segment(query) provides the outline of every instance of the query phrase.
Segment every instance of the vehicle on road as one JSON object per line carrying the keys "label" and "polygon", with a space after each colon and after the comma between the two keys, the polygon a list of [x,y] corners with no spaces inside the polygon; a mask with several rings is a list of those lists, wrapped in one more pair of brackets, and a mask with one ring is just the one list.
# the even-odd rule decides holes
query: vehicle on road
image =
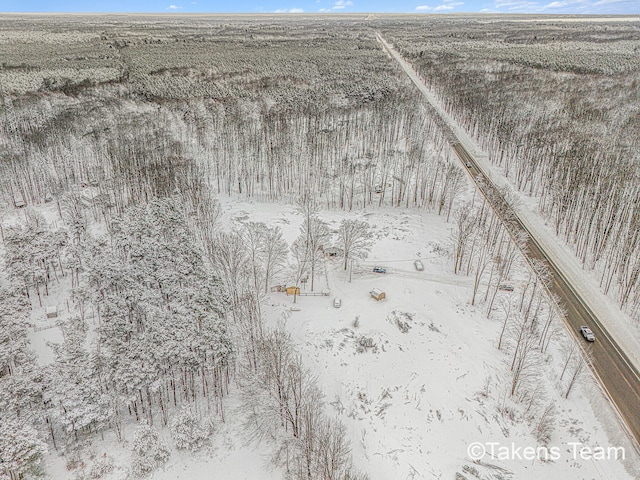
{"label": "vehicle on road", "polygon": [[[544,229],[536,227],[528,228],[526,219],[533,213],[529,209],[516,207],[517,214],[512,224],[515,231],[523,232],[530,236],[526,255],[531,262],[539,261],[548,267],[552,281],[549,286],[551,293],[558,296],[561,303],[567,305],[567,324],[573,327],[583,325],[598,325],[598,312],[588,307],[594,299],[589,299],[591,287],[587,285],[578,285],[579,281],[562,258],[563,254],[556,255],[556,249],[547,242],[538,243],[538,239],[544,238],[547,234]],[[607,329],[603,326],[599,326],[598,349],[594,353],[598,360],[590,364],[609,399],[613,402],[635,440],[640,442],[640,415],[638,409],[640,402],[640,379],[634,364],[626,359],[625,348],[607,334]],[[434,108],[441,109],[442,105],[432,95],[428,95],[426,83],[421,81],[417,74],[382,37],[378,35],[385,48],[418,87]],[[491,194],[500,190],[499,182],[494,183],[491,178],[475,168],[473,172],[468,170],[479,189],[487,198],[496,199],[501,204],[503,197]],[[452,142],[452,148],[459,159],[463,162],[467,161],[470,154],[457,137]],[[458,129],[455,121],[450,118],[454,135]],[[524,221],[517,219],[522,214]],[[590,342],[589,348],[596,346]]]}
{"label": "vehicle on road", "polygon": [[468,168],[472,168],[473,166],[470,162],[466,162],[466,167]]}
{"label": "vehicle on road", "polygon": [[415,260],[414,263],[415,269],[418,271],[422,271],[424,270],[424,266],[422,262],[419,260]]}
{"label": "vehicle on road", "polygon": [[586,326],[581,326],[580,328],[580,332],[585,339],[590,342],[594,342],[595,341],[595,337],[591,329]]}
{"label": "vehicle on road", "polygon": [[373,268],[373,272],[376,273],[380,273],[385,274],[387,271],[387,269],[383,267],[379,266],[376,266]]}
{"label": "vehicle on road", "polygon": [[342,303],[342,302],[341,298],[336,297],[333,301],[333,307],[336,308],[340,308]]}
{"label": "vehicle on road", "polygon": [[511,292],[514,291],[514,287],[512,285],[508,284],[500,284],[498,287],[499,290],[503,291],[507,291]]}

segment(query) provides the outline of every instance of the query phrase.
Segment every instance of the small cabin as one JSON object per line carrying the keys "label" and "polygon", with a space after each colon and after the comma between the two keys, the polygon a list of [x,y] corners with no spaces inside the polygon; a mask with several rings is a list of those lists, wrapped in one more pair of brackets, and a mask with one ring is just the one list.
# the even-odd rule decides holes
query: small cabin
{"label": "small cabin", "polygon": [[23,208],[26,206],[26,202],[24,201],[23,197],[19,195],[15,195],[13,198],[13,203],[15,208]]}
{"label": "small cabin", "polygon": [[276,292],[280,293],[285,292],[287,288],[286,285],[277,285],[271,287],[271,292]]}
{"label": "small cabin", "polygon": [[49,318],[57,318],[58,316],[58,310],[56,306],[46,307],[46,317]]}
{"label": "small cabin", "polygon": [[300,293],[300,288],[296,286],[291,286],[286,288],[286,294],[289,295],[299,295]]}
{"label": "small cabin", "polygon": [[84,206],[88,208],[95,204],[99,203],[100,194],[98,189],[87,184],[83,188],[79,195],[80,201]]}
{"label": "small cabin", "polygon": [[384,292],[379,289],[375,288],[370,291],[370,293],[371,297],[377,301],[379,301],[385,298],[386,298],[385,292]]}
{"label": "small cabin", "polygon": [[324,248],[324,252],[327,257],[331,258],[342,257],[344,256],[344,252],[342,249],[335,247],[329,247],[325,249]]}

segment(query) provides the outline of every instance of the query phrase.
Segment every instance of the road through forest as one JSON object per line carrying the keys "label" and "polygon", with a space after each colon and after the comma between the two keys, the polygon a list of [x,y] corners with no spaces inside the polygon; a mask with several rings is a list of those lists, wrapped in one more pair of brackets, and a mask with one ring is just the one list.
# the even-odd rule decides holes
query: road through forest
{"label": "road through forest", "polygon": [[[541,262],[550,272],[549,290],[560,300],[560,305],[566,313],[564,320],[568,330],[590,355],[592,371],[622,419],[622,425],[635,441],[636,451],[640,442],[640,376],[633,361],[603,324],[577,287],[575,279],[560,265],[543,245],[538,235],[529,228],[526,220],[518,209],[510,205],[502,220],[509,218],[509,228],[512,233],[524,231],[527,239],[523,253],[529,262],[536,261]],[[378,34],[378,40],[389,54],[401,67],[435,110],[450,127],[457,141],[452,142],[452,148],[475,183],[478,188],[489,202],[496,198],[504,199],[503,194],[490,175],[486,173],[481,157],[487,157],[462,134],[462,130],[450,116],[445,112],[435,96],[409,64]],[[579,332],[580,325],[587,325],[593,330],[596,340],[592,343],[585,342]]]}

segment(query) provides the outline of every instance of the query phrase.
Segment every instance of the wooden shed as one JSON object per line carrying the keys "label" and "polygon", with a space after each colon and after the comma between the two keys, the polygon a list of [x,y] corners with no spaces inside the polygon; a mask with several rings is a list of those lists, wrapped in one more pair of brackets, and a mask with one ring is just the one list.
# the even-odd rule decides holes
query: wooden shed
{"label": "wooden shed", "polygon": [[15,195],[13,198],[13,203],[15,208],[24,208],[26,205],[26,203],[21,195]]}
{"label": "wooden shed", "polygon": [[92,187],[87,184],[79,194],[80,202],[86,207],[90,207],[95,204],[99,204],[100,195],[99,191],[96,187]]}
{"label": "wooden shed", "polygon": [[287,295],[299,295],[300,293],[300,288],[296,286],[289,286],[291,287],[287,287],[286,292]]}
{"label": "wooden shed", "polygon": [[49,318],[57,318],[58,316],[58,310],[56,306],[51,306],[53,307],[47,307],[46,310],[46,317]]}
{"label": "wooden shed", "polygon": [[386,298],[385,292],[384,292],[377,288],[373,288],[370,292],[371,297],[376,300],[379,301],[385,298]]}

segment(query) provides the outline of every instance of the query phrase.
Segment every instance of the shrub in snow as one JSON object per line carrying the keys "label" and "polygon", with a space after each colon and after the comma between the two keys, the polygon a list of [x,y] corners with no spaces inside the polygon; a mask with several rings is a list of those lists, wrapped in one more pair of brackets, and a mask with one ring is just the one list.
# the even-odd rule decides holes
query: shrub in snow
{"label": "shrub in snow", "polygon": [[412,313],[402,312],[394,310],[389,315],[387,318],[388,321],[395,324],[402,333],[406,333],[410,330],[411,326],[410,322],[413,321],[413,317]]}
{"label": "shrub in snow", "polygon": [[131,470],[134,475],[141,476],[148,474],[166,462],[169,457],[169,450],[159,438],[158,432],[155,428],[148,426],[142,426],[135,433],[132,444],[132,449]]}
{"label": "shrub in snow", "polygon": [[113,471],[114,467],[113,462],[113,458],[105,455],[104,457],[97,460],[92,466],[89,472],[89,479],[99,479],[109,473]]}
{"label": "shrub in snow", "polygon": [[207,425],[198,417],[186,408],[173,418],[170,424],[171,435],[178,449],[185,449],[193,451],[200,448],[211,433],[211,425]]}
{"label": "shrub in snow", "polygon": [[70,451],[66,460],[66,468],[68,471],[77,470],[83,470],[86,466],[79,453],[73,449]]}
{"label": "shrub in snow", "polygon": [[538,415],[538,422],[533,431],[536,440],[541,444],[546,445],[549,443],[555,427],[556,409],[554,404],[550,403],[540,415]]}
{"label": "shrub in snow", "polygon": [[402,333],[407,333],[411,327],[408,322],[405,322],[399,319],[396,319],[396,324],[399,329]]}
{"label": "shrub in snow", "polygon": [[[466,473],[472,475],[475,477],[480,478],[480,473],[477,468],[467,465],[463,465],[462,470]],[[467,478],[465,477],[463,476],[463,478]]]}
{"label": "shrub in snow", "polygon": [[210,436],[215,430],[216,425],[215,422],[215,417],[211,416],[206,416],[203,420],[203,424],[208,433],[207,432],[207,436]]}
{"label": "shrub in snow", "polygon": [[366,351],[372,350],[374,353],[377,352],[377,347],[372,337],[368,337],[363,335],[357,338],[357,343],[356,350],[358,353],[362,353]]}

